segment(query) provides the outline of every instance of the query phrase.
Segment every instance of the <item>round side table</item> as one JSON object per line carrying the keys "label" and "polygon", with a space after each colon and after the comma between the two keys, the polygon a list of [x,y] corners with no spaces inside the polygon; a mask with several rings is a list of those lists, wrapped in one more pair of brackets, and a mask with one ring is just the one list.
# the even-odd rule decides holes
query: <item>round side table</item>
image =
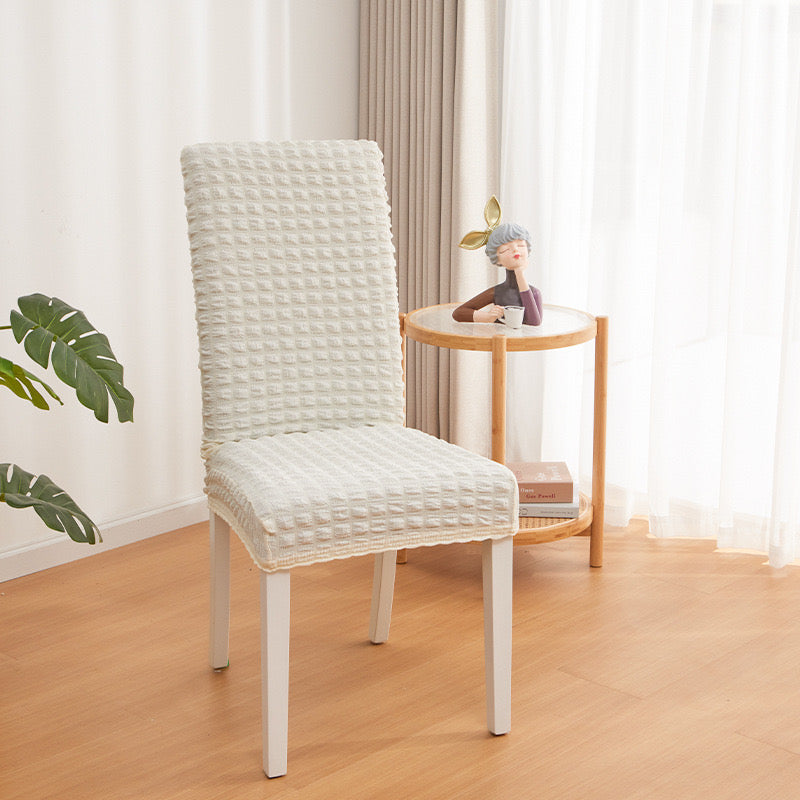
{"label": "round side table", "polygon": [[512,352],[559,349],[595,340],[595,369],[593,427],[593,462],[591,498],[581,493],[578,518],[572,519],[520,517],[520,531],[514,538],[515,544],[520,545],[548,542],[581,534],[590,536],[590,566],[602,567],[605,478],[608,317],[594,316],[576,309],[545,304],[542,325],[536,327],[523,325],[521,329],[511,329],[496,323],[464,323],[453,321],[452,312],[457,303],[420,308],[404,315],[401,324],[405,336],[421,343],[456,350],[486,351],[491,353],[491,436],[492,460],[505,464],[506,418],[506,353]]}

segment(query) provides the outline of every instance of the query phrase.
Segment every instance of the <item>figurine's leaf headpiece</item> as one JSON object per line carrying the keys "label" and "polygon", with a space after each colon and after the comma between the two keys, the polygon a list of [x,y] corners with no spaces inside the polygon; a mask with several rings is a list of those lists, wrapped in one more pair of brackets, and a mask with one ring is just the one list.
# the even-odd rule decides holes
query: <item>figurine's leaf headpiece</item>
{"label": "figurine's leaf headpiece", "polygon": [[472,250],[478,249],[486,244],[492,231],[499,225],[501,218],[501,208],[496,196],[492,195],[488,201],[484,209],[484,217],[487,225],[487,229],[483,231],[471,231],[464,236],[459,244],[459,246],[465,249]]}

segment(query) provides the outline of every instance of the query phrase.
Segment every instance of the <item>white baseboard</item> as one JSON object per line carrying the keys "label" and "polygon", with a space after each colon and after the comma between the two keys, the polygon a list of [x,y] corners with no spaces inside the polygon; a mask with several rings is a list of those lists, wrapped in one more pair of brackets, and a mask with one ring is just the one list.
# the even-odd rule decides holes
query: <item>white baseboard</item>
{"label": "white baseboard", "polygon": [[63,564],[207,520],[208,510],[205,495],[172,505],[152,510],[100,526],[103,541],[95,545],[87,545],[74,542],[65,536],[58,535],[40,542],[0,552],[0,582],[12,579]]}

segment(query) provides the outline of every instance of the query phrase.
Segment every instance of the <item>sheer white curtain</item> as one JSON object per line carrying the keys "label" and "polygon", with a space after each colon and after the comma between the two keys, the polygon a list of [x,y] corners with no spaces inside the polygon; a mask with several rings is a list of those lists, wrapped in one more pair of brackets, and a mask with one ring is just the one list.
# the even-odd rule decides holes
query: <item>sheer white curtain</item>
{"label": "sheer white curtain", "polygon": [[[719,546],[765,551],[776,567],[800,557],[800,38],[800,4],[795,0],[612,1],[506,0],[501,188],[506,218],[528,223],[534,238],[534,263],[529,278],[541,288],[546,302],[571,305],[610,315],[610,354],[607,477],[609,485],[607,522],[624,525],[634,513],[648,513],[652,532],[660,536],[716,537]],[[582,391],[593,364],[581,356],[515,364],[509,412],[509,457],[569,459],[587,473],[589,395]],[[531,426],[532,411],[542,411],[543,426]]]}

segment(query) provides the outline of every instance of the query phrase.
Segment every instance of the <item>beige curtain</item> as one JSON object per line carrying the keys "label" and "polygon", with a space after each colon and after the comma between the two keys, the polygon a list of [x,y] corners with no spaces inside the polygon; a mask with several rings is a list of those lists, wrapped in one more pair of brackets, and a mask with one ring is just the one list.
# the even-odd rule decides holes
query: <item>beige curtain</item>
{"label": "beige curtain", "polygon": [[[483,208],[490,194],[497,193],[499,124],[498,25],[497,1],[489,0],[361,0],[359,137],[376,140],[384,154],[398,267],[399,300],[402,312],[433,304],[462,301],[498,281],[496,271],[481,252],[462,251],[457,245],[464,233],[483,224]],[[484,354],[451,352],[409,342],[407,364],[408,424],[488,455],[490,445],[488,361]]]}

